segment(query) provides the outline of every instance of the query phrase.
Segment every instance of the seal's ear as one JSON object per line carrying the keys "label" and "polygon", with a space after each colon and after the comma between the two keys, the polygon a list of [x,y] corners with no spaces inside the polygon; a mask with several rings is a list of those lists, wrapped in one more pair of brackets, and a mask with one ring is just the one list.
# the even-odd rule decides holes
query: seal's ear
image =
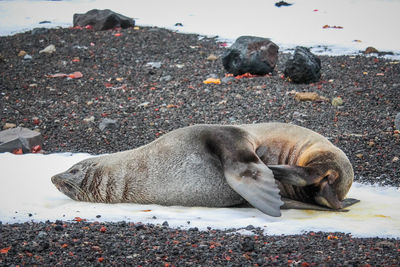
{"label": "seal's ear", "polygon": [[234,190],[250,203],[253,206],[263,212],[271,216],[277,217],[281,216],[280,206],[283,205],[279,192],[278,186],[275,182],[274,176],[271,170],[266,165],[261,162],[261,160],[257,163],[252,162],[248,163],[240,162],[233,162],[228,160],[224,164],[224,173],[227,181],[230,186]]}

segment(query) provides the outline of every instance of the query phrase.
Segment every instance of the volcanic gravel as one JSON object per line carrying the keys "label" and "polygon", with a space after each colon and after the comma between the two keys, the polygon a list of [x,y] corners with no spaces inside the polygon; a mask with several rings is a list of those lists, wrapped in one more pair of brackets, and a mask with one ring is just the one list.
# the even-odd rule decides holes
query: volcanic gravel
{"label": "volcanic gravel", "polygon": [[[322,74],[320,82],[311,84],[293,84],[282,77],[284,65],[290,54],[280,54],[276,71],[268,76],[237,79],[233,77],[226,78],[220,58],[226,48],[218,39],[191,34],[181,34],[164,29],[142,27],[137,29],[114,30],[99,32],[83,29],[53,29],[43,34],[24,33],[0,38],[0,128],[10,123],[40,131],[44,138],[43,151],[47,153],[62,152],[88,152],[94,154],[109,153],[141,146],[174,129],[201,123],[238,124],[274,121],[289,122],[312,129],[327,137],[347,154],[354,167],[355,181],[400,187],[400,135],[394,126],[395,115],[400,111],[400,65],[398,61],[363,55],[331,57],[321,56]],[[77,265],[82,266],[101,265],[182,266],[186,265],[237,266],[315,266],[398,266],[400,259],[399,240],[376,238],[354,238],[350,235],[341,233],[306,233],[294,236],[265,236],[260,229],[249,228],[255,235],[248,236],[229,231],[212,230],[200,231],[195,228],[187,230],[171,229],[164,225],[143,225],[139,223],[99,223],[81,221],[76,223],[63,221],[40,223],[0,224],[0,265],[8,266],[49,265]],[[294,92],[315,92],[324,98],[319,101],[296,101]],[[83,78],[51,77],[59,73],[69,74],[81,71]],[[100,130],[100,124],[105,119],[116,120],[115,126]],[[51,54],[38,52],[52,43],[57,50]],[[210,77],[222,79],[222,84],[203,84]],[[330,101],[340,96],[344,105],[334,106]],[[33,58],[24,60],[21,49]],[[209,55],[215,55],[217,60],[209,60]]]}

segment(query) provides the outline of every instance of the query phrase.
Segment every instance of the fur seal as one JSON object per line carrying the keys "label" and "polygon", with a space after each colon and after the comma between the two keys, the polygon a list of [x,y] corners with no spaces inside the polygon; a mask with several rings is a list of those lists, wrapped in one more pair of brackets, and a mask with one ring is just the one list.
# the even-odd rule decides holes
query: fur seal
{"label": "fur seal", "polygon": [[247,202],[268,215],[281,216],[280,207],[287,208],[340,210],[357,202],[357,200],[344,200],[353,180],[354,175],[351,163],[343,152],[323,136],[313,131],[296,125],[280,123],[262,123],[231,126],[227,125],[196,125],[174,130],[146,145],[135,149],[83,160],[64,172],[56,175],[51,178],[54,185],[63,193],[74,200],[109,203],[130,203],[191,206],[223,207],[239,205]]}

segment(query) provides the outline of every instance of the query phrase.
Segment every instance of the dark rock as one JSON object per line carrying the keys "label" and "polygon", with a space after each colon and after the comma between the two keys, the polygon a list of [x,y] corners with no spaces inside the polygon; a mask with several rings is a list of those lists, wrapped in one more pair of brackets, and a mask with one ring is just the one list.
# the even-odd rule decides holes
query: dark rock
{"label": "dark rock", "polygon": [[62,225],[57,225],[53,228],[57,231],[63,231],[64,229]]}
{"label": "dark rock", "polygon": [[73,14],[73,26],[81,26],[83,27],[89,25],[93,26],[93,29],[97,31],[111,29],[117,27],[126,28],[135,26],[135,21],[131,18],[122,15],[114,12],[108,9],[103,10],[93,9],[84,14]]}
{"label": "dark rock", "polygon": [[256,75],[264,75],[272,72],[276,64],[278,57],[278,53],[279,47],[267,38],[248,36],[240,36],[235,42],[224,54],[222,57],[223,66],[230,74],[239,75],[246,73],[250,73]]}
{"label": "dark rock", "polygon": [[48,24],[52,22],[50,21],[44,20],[46,21],[42,21],[38,23],[40,24]]}
{"label": "dark rock", "polygon": [[284,1],[280,1],[276,3],[275,2],[275,6],[279,7],[284,6],[290,6],[293,4],[289,3],[288,3]]}
{"label": "dark rock", "polygon": [[380,248],[393,249],[396,247],[394,243],[386,240],[382,241],[378,242],[377,241],[376,246]]}
{"label": "dark rock", "polygon": [[146,228],[147,227],[143,224],[136,224],[135,226],[136,230],[145,230]]}
{"label": "dark rock", "polygon": [[245,229],[248,230],[253,230],[256,228],[252,225],[248,225],[248,227],[247,225]]}
{"label": "dark rock", "polygon": [[308,48],[297,46],[294,55],[289,58],[285,64],[284,75],[289,78],[295,83],[309,83],[318,81],[320,79],[321,75],[320,71],[321,67],[321,63],[319,58],[310,52]]}
{"label": "dark rock", "polygon": [[169,225],[167,221],[165,221],[161,224],[164,226],[167,226],[168,228]]}
{"label": "dark rock", "polygon": [[369,48],[368,46],[364,52],[365,54],[378,53],[379,51],[375,48],[370,46]]}
{"label": "dark rock", "polygon": [[249,252],[254,250],[255,248],[255,244],[253,240],[252,240],[248,237],[246,237],[241,244],[241,249],[246,252]]}
{"label": "dark rock", "polygon": [[395,129],[400,131],[400,112],[398,112],[395,118],[395,123],[394,121],[395,127]]}
{"label": "dark rock", "polygon": [[40,133],[30,130],[26,128],[16,127],[18,128],[13,128],[5,130],[0,132],[0,152],[12,152],[16,150],[22,148],[23,153],[29,153],[33,147],[38,145],[42,146],[43,142],[43,139]]}
{"label": "dark rock", "polygon": [[103,119],[99,125],[100,130],[103,131],[107,129],[109,130],[116,129],[118,128],[118,124],[116,120],[111,120],[113,119],[104,118],[106,119]]}
{"label": "dark rock", "polygon": [[38,28],[34,28],[31,32],[32,35],[45,34],[46,34],[50,31],[46,28],[42,27]]}

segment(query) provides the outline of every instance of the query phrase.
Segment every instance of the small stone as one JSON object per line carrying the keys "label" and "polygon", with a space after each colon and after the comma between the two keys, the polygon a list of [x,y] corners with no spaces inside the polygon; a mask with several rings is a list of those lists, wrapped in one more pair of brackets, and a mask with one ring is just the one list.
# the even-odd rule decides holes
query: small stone
{"label": "small stone", "polygon": [[93,101],[88,101],[86,104],[89,106],[93,104]]}
{"label": "small stone", "polygon": [[4,130],[11,129],[11,128],[15,128],[16,126],[16,124],[12,123],[5,123],[5,125],[3,127]]}
{"label": "small stone", "polygon": [[396,245],[392,242],[384,240],[384,241],[377,242],[376,245],[377,247],[386,248],[390,248],[392,249],[396,247]]}
{"label": "small stone", "polygon": [[101,215],[96,215],[96,218],[101,218]]}
{"label": "small stone", "polygon": [[117,121],[115,120],[110,119],[106,118],[104,118],[99,125],[100,130],[103,131],[107,129],[110,130],[117,129],[118,127]]}
{"label": "small stone", "polygon": [[168,75],[164,76],[160,78],[160,82],[168,82],[172,80],[172,76],[171,75]]}
{"label": "small stone", "polygon": [[394,163],[399,161],[399,157],[395,156],[392,160],[393,164]]}
{"label": "small stone", "polygon": [[146,65],[146,66],[151,68],[153,69],[157,69],[161,68],[162,62],[148,62]]}
{"label": "small stone", "polygon": [[18,53],[18,57],[23,57],[28,53],[26,51],[22,50]]}
{"label": "small stone", "polygon": [[85,118],[82,120],[88,123],[90,122],[94,122],[95,118],[94,116],[90,116],[92,117]]}
{"label": "small stone", "polygon": [[368,144],[369,147],[373,147],[375,144],[375,142],[371,141],[369,141]]}
{"label": "small stone", "polygon": [[320,96],[315,92],[296,92],[295,95],[295,99],[298,101],[315,101],[320,99]]}
{"label": "small stone", "polygon": [[54,45],[52,44],[48,46],[42,50],[39,51],[39,55],[41,53],[53,54],[52,53],[56,51],[56,49]]}
{"label": "small stone", "polygon": [[43,238],[47,236],[48,236],[47,232],[44,231],[40,231],[37,236],[39,238]]}
{"label": "small stone", "polygon": [[32,35],[43,34],[47,34],[49,30],[47,28],[41,27],[39,28],[34,28],[31,33]]}
{"label": "small stone", "polygon": [[235,78],[231,76],[228,76],[221,79],[222,84],[223,83],[230,83],[236,80]]}
{"label": "small stone", "polygon": [[395,129],[400,130],[400,112],[398,112],[395,118],[395,123],[394,121]]}
{"label": "small stone", "polygon": [[288,3],[284,1],[280,1],[276,3],[275,4],[276,7],[286,6],[290,6],[293,4],[289,3]]}
{"label": "small stone", "polygon": [[379,51],[375,48],[370,46],[369,48],[368,46],[364,52],[366,54],[374,53],[378,53]]}
{"label": "small stone", "polygon": [[362,153],[358,153],[357,155],[356,153],[356,157],[360,159],[362,159],[364,157]]}
{"label": "small stone", "polygon": [[248,227],[247,225],[245,229],[251,231],[249,230],[253,230],[256,228],[252,225],[248,225]]}
{"label": "small stone", "polygon": [[343,105],[343,101],[341,97],[337,97],[333,98],[331,102],[333,106],[339,106]]}
{"label": "small stone", "polygon": [[63,231],[64,229],[62,225],[57,225],[53,228],[57,231]]}
{"label": "small stone", "polygon": [[167,226],[168,228],[169,224],[167,221],[166,222],[165,220],[162,224],[163,226]]}
{"label": "small stone", "polygon": [[207,58],[208,61],[214,61],[218,59],[218,57],[216,55],[212,54],[210,54]]}
{"label": "small stone", "polygon": [[140,104],[139,103],[138,107],[146,107],[151,103],[149,102],[144,102]]}
{"label": "small stone", "polygon": [[28,61],[33,59],[32,56],[31,56],[28,54],[27,53],[24,57],[24,60]]}

